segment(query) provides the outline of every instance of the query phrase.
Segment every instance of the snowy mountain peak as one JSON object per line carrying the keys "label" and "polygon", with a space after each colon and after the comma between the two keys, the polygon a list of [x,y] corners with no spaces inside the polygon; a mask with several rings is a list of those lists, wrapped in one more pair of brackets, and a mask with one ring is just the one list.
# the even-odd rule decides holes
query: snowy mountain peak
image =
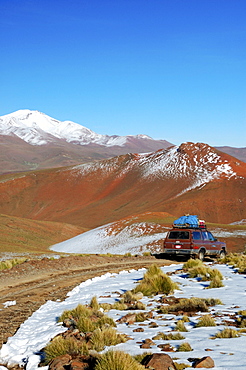
{"label": "snowy mountain peak", "polygon": [[15,135],[31,145],[43,145],[53,141],[56,139],[62,139],[70,143],[82,145],[95,144],[109,147],[114,146],[124,146],[130,137],[131,138],[139,140],[152,139],[146,135],[126,136],[116,136],[118,135],[111,136],[98,134],[87,128],[71,121],[59,121],[41,112],[24,109],[0,117],[0,135],[8,135],[12,136]]}

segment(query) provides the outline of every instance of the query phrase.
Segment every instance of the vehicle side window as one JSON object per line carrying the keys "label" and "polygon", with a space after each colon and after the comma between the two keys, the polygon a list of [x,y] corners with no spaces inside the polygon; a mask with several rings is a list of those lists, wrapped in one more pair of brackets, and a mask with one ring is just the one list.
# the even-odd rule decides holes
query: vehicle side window
{"label": "vehicle side window", "polygon": [[168,238],[171,239],[189,239],[190,233],[189,235],[189,231],[171,231],[169,234]]}
{"label": "vehicle side window", "polygon": [[211,232],[208,232],[208,236],[210,241],[215,241],[215,239]]}
{"label": "vehicle side window", "polygon": [[203,231],[205,232],[202,232],[203,238],[203,240],[209,240],[209,236],[207,231]]}
{"label": "vehicle side window", "polygon": [[192,232],[193,236],[193,240],[201,240],[201,235],[200,231],[194,231]]}

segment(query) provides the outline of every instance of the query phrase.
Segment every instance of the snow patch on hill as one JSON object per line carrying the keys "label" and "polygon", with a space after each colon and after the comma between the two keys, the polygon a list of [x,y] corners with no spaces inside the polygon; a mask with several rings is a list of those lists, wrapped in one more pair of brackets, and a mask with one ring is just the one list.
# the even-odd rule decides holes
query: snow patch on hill
{"label": "snow patch on hill", "polygon": [[108,253],[115,254],[119,254],[123,255],[127,253],[136,254],[140,254],[150,251],[150,246],[158,246],[158,243],[165,238],[167,232],[161,233],[154,233],[154,224],[151,231],[151,224],[139,223],[126,226],[119,230],[115,230],[115,224],[111,223],[91,230],[63,242],[53,245],[50,249],[54,251],[63,253],[102,254]]}

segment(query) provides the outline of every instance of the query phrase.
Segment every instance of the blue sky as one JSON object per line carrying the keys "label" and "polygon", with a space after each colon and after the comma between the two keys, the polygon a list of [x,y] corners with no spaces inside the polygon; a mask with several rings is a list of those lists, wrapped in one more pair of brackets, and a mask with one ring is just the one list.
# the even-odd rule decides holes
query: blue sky
{"label": "blue sky", "polygon": [[165,139],[175,144],[188,141],[203,142],[213,145],[223,145],[246,147],[246,0],[65,0],[0,0],[0,116],[21,109],[38,110],[60,120],[72,120],[102,134],[146,134],[157,139]]}

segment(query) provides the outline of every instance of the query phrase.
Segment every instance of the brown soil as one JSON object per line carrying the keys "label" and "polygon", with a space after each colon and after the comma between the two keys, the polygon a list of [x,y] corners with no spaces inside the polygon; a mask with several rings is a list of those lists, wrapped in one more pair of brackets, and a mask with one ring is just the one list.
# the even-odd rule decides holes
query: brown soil
{"label": "brown soil", "polygon": [[[40,259],[31,259],[9,270],[0,271],[0,347],[7,341],[8,337],[13,336],[16,331],[23,322],[44,303],[49,300],[65,299],[67,293],[80,283],[90,278],[101,275],[107,272],[117,272],[125,269],[146,267],[154,263],[161,265],[168,265],[172,261],[157,259],[153,256],[140,256],[134,257],[89,255],[87,256],[71,256],[58,259],[50,259],[46,258]],[[7,301],[16,301],[16,305],[10,306],[4,308],[3,303]]]}

